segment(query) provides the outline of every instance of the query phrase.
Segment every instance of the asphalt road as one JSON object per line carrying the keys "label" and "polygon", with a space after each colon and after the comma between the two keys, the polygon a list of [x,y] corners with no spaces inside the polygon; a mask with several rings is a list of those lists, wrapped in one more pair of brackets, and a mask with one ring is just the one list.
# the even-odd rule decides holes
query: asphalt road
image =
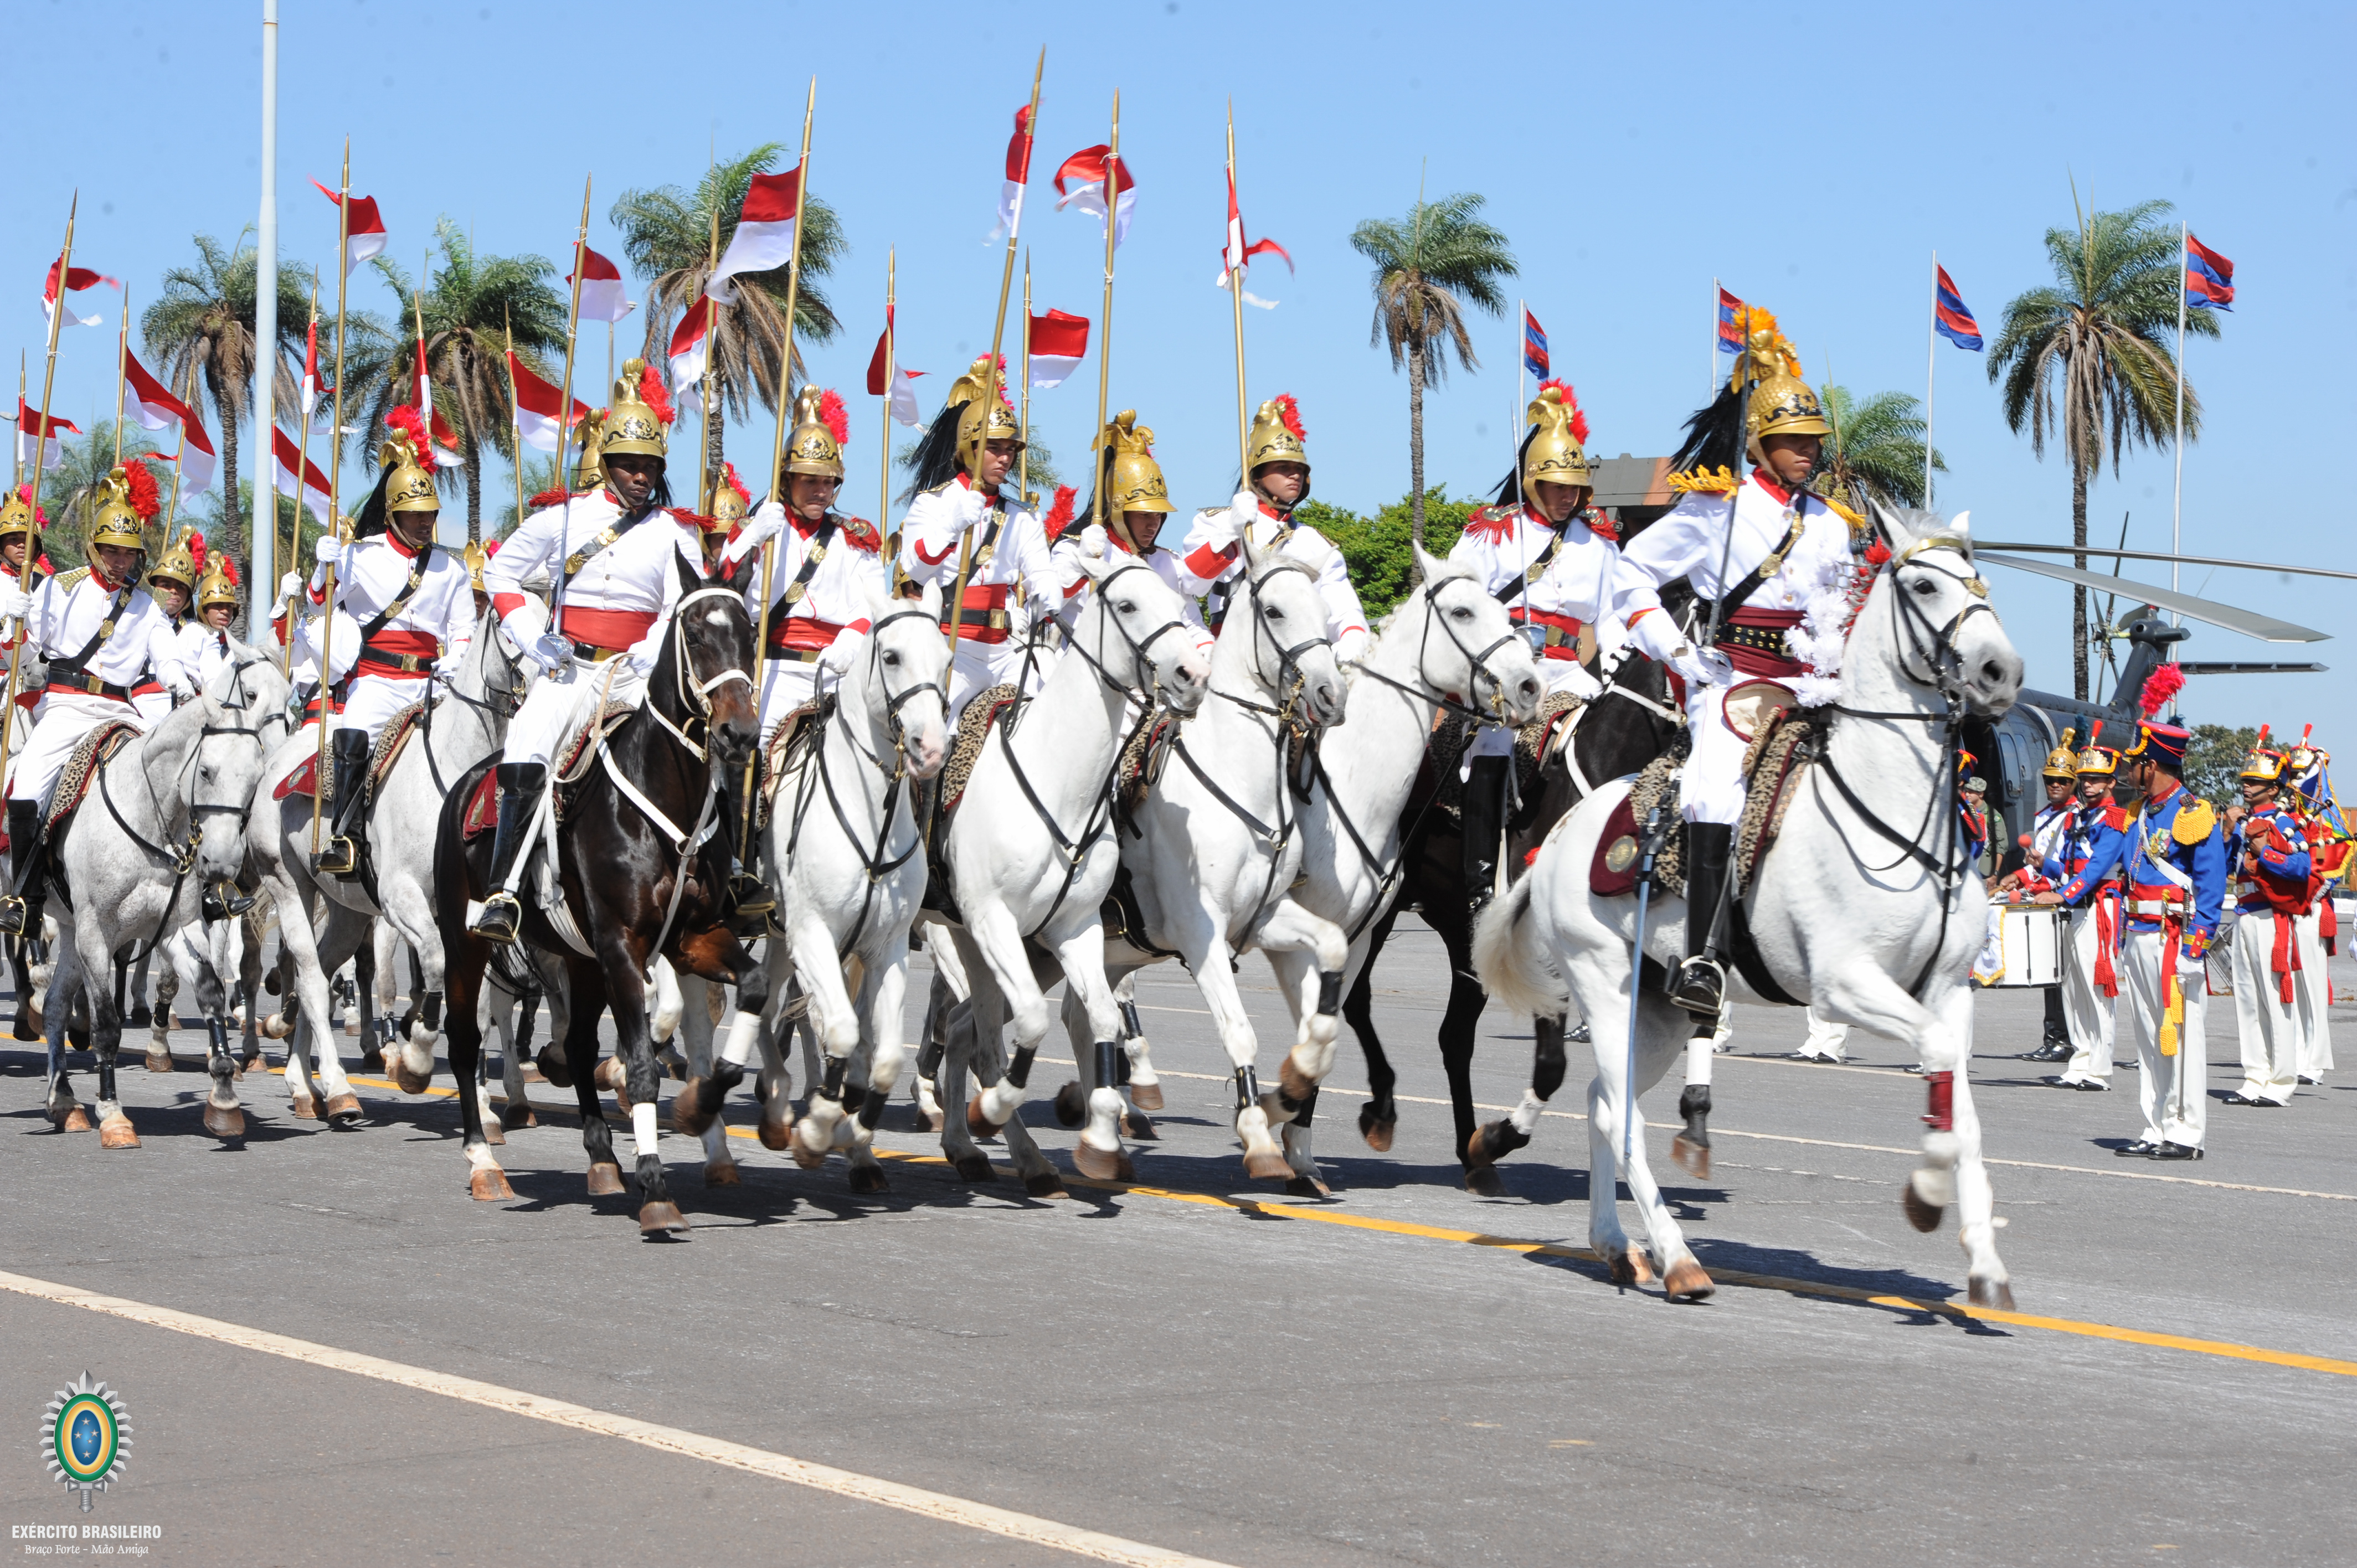
{"label": "asphalt road", "polygon": [[[1354,1134],[1361,1062],[1347,1040],[1318,1122],[1334,1200],[1305,1203],[1246,1181],[1226,1122],[1225,1068],[1190,982],[1172,967],[1146,976],[1140,995],[1170,1101],[1128,1191],[1081,1187],[1060,1202],[958,1183],[897,1105],[887,1123],[890,1195],[850,1197],[840,1161],[813,1174],[740,1139],[744,1187],[705,1192],[688,1140],[665,1137],[690,1234],[643,1244],[625,1200],[585,1197],[578,1123],[552,1116],[500,1150],[519,1199],[468,1202],[452,1101],[363,1086],[371,1120],[350,1132],[291,1121],[277,1077],[247,1079],[251,1135],[227,1146],[200,1132],[201,1076],[122,1073],[145,1147],[117,1154],[46,1127],[37,1054],[0,1051],[1,1285],[0,1513],[9,1524],[152,1523],[152,1563],[1004,1563],[1085,1560],[967,1503],[1118,1538],[1100,1557],[1159,1549],[1231,1563],[2341,1563],[2351,1560],[2357,1466],[2357,1069],[2271,1112],[2212,1105],[2209,1159],[2190,1166],[2115,1160],[2109,1147],[2138,1131],[2129,1070],[2109,1097],[2053,1091],[2010,1055],[2036,1044],[2035,995],[1984,998],[1975,1062],[2018,1313],[2000,1321],[1917,1309],[1963,1296],[1954,1229],[1919,1236],[1899,1210],[1923,1093],[1892,1043],[1854,1037],[1852,1066],[1791,1063],[1800,1016],[1746,1007],[1717,1074],[1717,1165],[1707,1183],[1685,1177],[1654,1133],[1655,1167],[1720,1292],[1698,1305],[1613,1288],[1577,1251],[1587,1237],[1586,1124],[1556,1115],[1507,1168],[1512,1197],[1476,1199],[1458,1186],[1432,1031],[1446,990],[1439,946],[1410,920],[1384,956],[1378,1014],[1410,1100],[1392,1154],[1376,1156]],[[35,1452],[41,1406],[84,1369],[122,1391],[134,1441],[125,1478],[81,1515]],[[1492,1015],[1475,1069],[1481,1100],[1503,1108],[1525,1081],[1528,1023]],[[1260,960],[1243,968],[1268,1075],[1289,1036]],[[60,1302],[26,1280],[199,1316],[178,1328]],[[2231,1003],[2209,1013],[2212,1093],[2237,1083]],[[1064,1069],[1042,1061],[1028,1116],[1060,1164],[1071,1144],[1045,1105]],[[945,1495],[942,1505],[863,1500],[859,1477]],[[793,1460],[853,1473],[826,1490],[776,1477]],[[2334,1009],[2343,1052],[2357,1051],[2357,1005]],[[1673,1123],[1674,1081],[1646,1105]]]}

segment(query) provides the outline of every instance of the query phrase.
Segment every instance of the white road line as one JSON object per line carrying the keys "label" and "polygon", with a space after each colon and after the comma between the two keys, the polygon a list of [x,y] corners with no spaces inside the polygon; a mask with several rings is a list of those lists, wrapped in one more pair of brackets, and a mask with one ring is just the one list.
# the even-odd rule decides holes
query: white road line
{"label": "white road line", "polygon": [[143,1304],[11,1273],[0,1273],[0,1289],[461,1401],[512,1414],[607,1436],[1102,1562],[1147,1568],[1228,1568],[1223,1564],[1109,1535],[591,1408],[170,1309]]}

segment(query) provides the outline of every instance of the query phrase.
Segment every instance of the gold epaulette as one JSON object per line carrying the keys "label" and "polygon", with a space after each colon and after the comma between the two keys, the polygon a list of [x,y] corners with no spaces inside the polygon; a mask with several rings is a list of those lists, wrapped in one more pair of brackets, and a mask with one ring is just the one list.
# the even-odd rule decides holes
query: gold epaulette
{"label": "gold epaulette", "polygon": [[86,565],[71,569],[56,576],[53,580],[59,591],[64,594],[71,594],[90,575],[90,568]]}
{"label": "gold epaulette", "polygon": [[1843,520],[1854,534],[1861,534],[1870,527],[1866,517],[1836,498],[1820,494],[1819,499]]}
{"label": "gold epaulette", "polygon": [[2179,844],[2191,845],[2202,843],[2209,837],[2216,823],[2216,813],[2207,800],[2198,799],[2180,808],[2172,822],[2172,834]]}
{"label": "gold epaulette", "polygon": [[1733,495],[1739,486],[1739,479],[1728,467],[1722,466],[1714,472],[1699,467],[1693,470],[1669,474],[1665,481],[1668,488],[1674,491]]}

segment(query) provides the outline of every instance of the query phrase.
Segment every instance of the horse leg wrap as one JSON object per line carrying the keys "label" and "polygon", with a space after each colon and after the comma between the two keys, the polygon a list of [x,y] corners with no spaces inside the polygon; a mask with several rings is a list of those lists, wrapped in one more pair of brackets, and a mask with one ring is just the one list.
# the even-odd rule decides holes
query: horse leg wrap
{"label": "horse leg wrap", "polygon": [[946,1049],[946,1042],[936,1036],[929,1036],[920,1047],[917,1054],[916,1064],[918,1076],[929,1081],[937,1078]]}
{"label": "horse leg wrap", "polygon": [[1236,1109],[1240,1113],[1259,1102],[1260,1091],[1254,1069],[1251,1064],[1235,1069],[1234,1080],[1236,1090]]}
{"label": "horse leg wrap", "polygon": [[821,1093],[828,1100],[839,1102],[843,1100],[845,1079],[847,1068],[847,1057],[827,1057],[825,1060]]}
{"label": "horse leg wrap", "polygon": [[1125,1039],[1140,1037],[1144,1033],[1137,1004],[1132,1000],[1122,1000],[1118,1004]]}
{"label": "horse leg wrap", "polygon": [[1953,1071],[1927,1071],[1924,1075],[1928,1094],[1928,1112],[1922,1119],[1925,1124],[1935,1132],[1953,1132]]}
{"label": "horse leg wrap", "polygon": [[1709,1086],[1703,1084],[1690,1084],[1683,1090],[1678,1105],[1679,1113],[1685,1122],[1686,1136],[1698,1143],[1707,1144],[1706,1118],[1712,1108],[1712,1100]]}
{"label": "horse leg wrap", "polygon": [[1104,1040],[1094,1042],[1094,1065],[1096,1086],[1103,1088],[1117,1088],[1127,1078],[1125,1055],[1116,1041]]}
{"label": "horse leg wrap", "polygon": [[872,1133],[879,1124],[889,1100],[889,1091],[870,1087],[865,1094],[856,1117],[861,1127]]}
{"label": "horse leg wrap", "polygon": [[1566,1056],[1562,1027],[1558,1020],[1554,1027],[1537,1027],[1531,1090],[1542,1101],[1548,1101],[1561,1086],[1566,1074]]}
{"label": "horse leg wrap", "polygon": [[1018,1090],[1028,1090],[1028,1079],[1037,1053],[1037,1046],[1020,1047],[1017,1050],[1006,1075],[1006,1081]]}
{"label": "horse leg wrap", "polygon": [[740,1069],[748,1067],[759,1051],[760,1021],[759,1014],[739,1010],[731,1020],[730,1032],[721,1054],[725,1062]]}
{"label": "horse leg wrap", "polygon": [[430,1033],[439,1032],[443,1003],[443,993],[438,991],[430,991],[424,996],[421,1006],[421,1021],[425,1028]]}
{"label": "horse leg wrap", "polygon": [[206,1021],[209,1043],[208,1049],[209,1059],[226,1059],[228,1053],[225,1021],[217,1015],[209,1015]]}
{"label": "horse leg wrap", "polygon": [[1333,1016],[1339,1013],[1341,999],[1344,976],[1341,972],[1321,972],[1318,976],[1319,991],[1317,1011],[1319,1015]]}
{"label": "horse leg wrap", "polygon": [[1306,1129],[1311,1125],[1317,1102],[1318,1090],[1317,1086],[1313,1085],[1306,1096],[1299,1101],[1292,1118],[1293,1125]]}

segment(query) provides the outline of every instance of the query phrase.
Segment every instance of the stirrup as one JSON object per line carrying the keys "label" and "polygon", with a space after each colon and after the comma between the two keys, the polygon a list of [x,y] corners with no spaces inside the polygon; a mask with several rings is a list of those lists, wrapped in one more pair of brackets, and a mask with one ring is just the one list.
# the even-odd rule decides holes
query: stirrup
{"label": "stirrup", "polygon": [[27,901],[20,895],[0,895],[0,933],[14,937],[26,936],[28,923]]}
{"label": "stirrup", "polygon": [[481,912],[468,929],[471,935],[479,939],[503,944],[512,944],[516,940],[522,911],[520,903],[512,893],[502,889],[494,892],[485,899]]}
{"label": "stirrup", "polygon": [[357,852],[354,838],[348,836],[331,836],[312,857],[311,867],[315,874],[349,876],[354,874],[357,865]]}
{"label": "stirrup", "polygon": [[1669,985],[1669,1000],[1674,1004],[1699,1016],[1717,1017],[1722,1010],[1725,993],[1725,968],[1717,961],[1700,954],[1684,958]]}
{"label": "stirrup", "polygon": [[240,917],[253,909],[257,902],[256,896],[242,892],[233,881],[223,879],[207,885],[201,898],[201,917],[208,921],[217,921]]}

